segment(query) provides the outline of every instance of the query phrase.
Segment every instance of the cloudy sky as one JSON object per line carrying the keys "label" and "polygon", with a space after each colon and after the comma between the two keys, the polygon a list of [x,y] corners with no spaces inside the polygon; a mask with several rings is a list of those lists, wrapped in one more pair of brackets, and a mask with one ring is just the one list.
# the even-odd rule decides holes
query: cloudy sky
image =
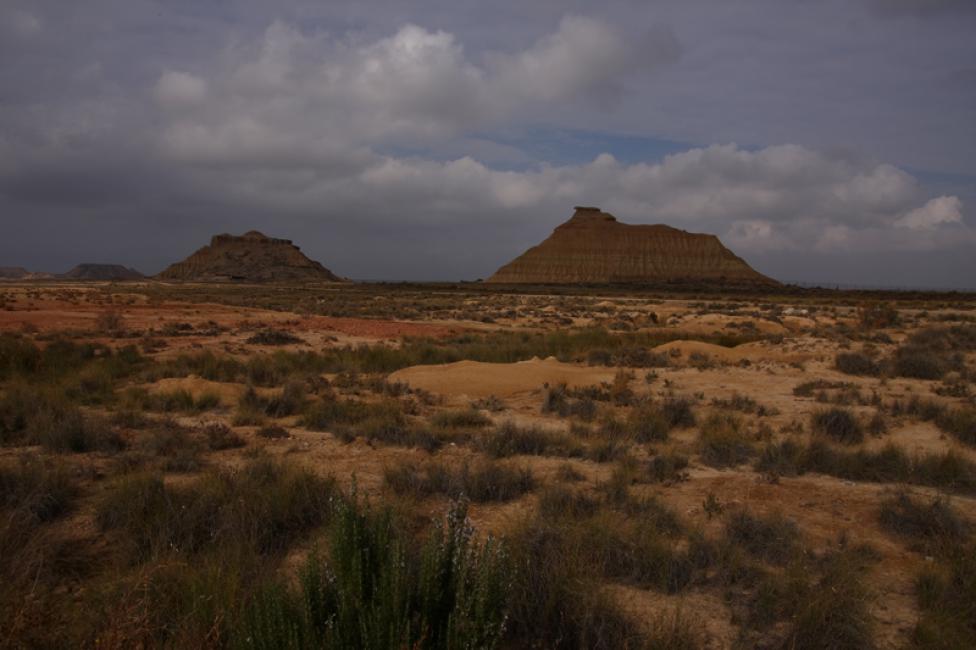
{"label": "cloudy sky", "polygon": [[862,285],[976,288],[976,3],[971,0],[573,0],[284,1],[232,0],[0,0],[0,264],[60,272],[79,262],[116,262],[154,273],[204,244],[213,233],[257,230],[292,240],[337,273],[359,279],[411,280],[484,278],[569,217],[575,204],[599,205],[626,223],[667,223],[690,231],[715,233],[756,268],[781,280]]}

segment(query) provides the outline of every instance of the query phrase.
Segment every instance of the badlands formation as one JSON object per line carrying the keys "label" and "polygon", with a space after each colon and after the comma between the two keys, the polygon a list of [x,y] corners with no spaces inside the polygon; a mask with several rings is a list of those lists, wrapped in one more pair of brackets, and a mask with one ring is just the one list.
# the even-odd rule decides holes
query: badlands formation
{"label": "badlands formation", "polygon": [[84,263],[76,266],[59,277],[66,279],[104,281],[115,281],[140,280],[146,277],[137,270],[117,264],[102,264]]}
{"label": "badlands formation", "polygon": [[341,281],[342,279],[316,261],[308,259],[291,240],[271,238],[257,231],[250,231],[241,236],[223,234],[214,236],[208,246],[204,246],[182,262],[175,263],[155,277],[162,280],[199,281],[207,282],[222,281],[246,281],[253,282],[284,281]]}
{"label": "badlands formation", "polygon": [[495,283],[582,284],[679,282],[701,282],[715,284],[774,285],[778,283],[756,271],[722,244],[715,235],[691,233],[664,225],[631,225],[618,222],[615,217],[596,208],[577,206],[573,218],[556,228],[551,236],[497,271],[488,281]]}

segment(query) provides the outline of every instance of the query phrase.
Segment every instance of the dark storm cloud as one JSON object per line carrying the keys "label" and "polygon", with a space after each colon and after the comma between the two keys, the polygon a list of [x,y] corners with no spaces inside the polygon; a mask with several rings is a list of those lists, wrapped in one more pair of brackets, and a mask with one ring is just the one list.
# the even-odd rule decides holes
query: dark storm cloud
{"label": "dark storm cloud", "polygon": [[925,16],[956,12],[971,12],[976,10],[976,4],[969,0],[869,0],[872,8],[880,14],[897,15],[913,14],[920,16]]}
{"label": "dark storm cloud", "polygon": [[[0,263],[59,270],[81,261],[117,261],[152,273],[204,243],[215,232],[256,228],[291,239],[339,273],[360,278],[427,279],[483,276],[549,232],[576,203],[596,203],[631,221],[656,221],[717,233],[763,270],[786,279],[817,280],[819,267],[903,284],[948,283],[947,273],[976,266],[964,253],[974,247],[971,181],[976,178],[972,16],[954,3],[868,2],[783,3],[759,0],[707,3],[611,1],[596,9],[584,2],[306,2],[267,3],[243,0],[216,3],[95,0],[87,3],[12,3],[0,13]],[[671,156],[636,157],[630,142],[658,142]],[[581,158],[578,133],[608,145]],[[875,15],[923,15],[933,20],[876,20]],[[896,261],[910,255],[911,268]]]}

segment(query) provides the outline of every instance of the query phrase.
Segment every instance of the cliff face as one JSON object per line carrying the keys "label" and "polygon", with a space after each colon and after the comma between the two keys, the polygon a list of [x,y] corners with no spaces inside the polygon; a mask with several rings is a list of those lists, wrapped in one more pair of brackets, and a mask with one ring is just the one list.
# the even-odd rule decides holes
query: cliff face
{"label": "cliff face", "polygon": [[93,280],[115,281],[136,280],[143,279],[145,276],[137,270],[114,264],[97,264],[86,263],[78,265],[69,271],[58,276],[67,279]]}
{"label": "cliff face", "polygon": [[287,281],[338,281],[343,280],[318,263],[308,258],[290,240],[270,238],[257,231],[251,231],[241,236],[223,234],[214,236],[209,245],[200,249],[183,261],[173,264],[155,277],[165,280],[201,281],[237,281],[260,282]]}
{"label": "cliff face", "polygon": [[572,218],[556,228],[551,236],[497,271],[486,281],[497,283],[584,283],[597,284],[614,283],[695,282],[739,284],[777,284],[773,280],[757,272],[723,245],[714,235],[690,233],[664,225],[631,225],[618,222],[615,217],[596,208],[577,207]]}

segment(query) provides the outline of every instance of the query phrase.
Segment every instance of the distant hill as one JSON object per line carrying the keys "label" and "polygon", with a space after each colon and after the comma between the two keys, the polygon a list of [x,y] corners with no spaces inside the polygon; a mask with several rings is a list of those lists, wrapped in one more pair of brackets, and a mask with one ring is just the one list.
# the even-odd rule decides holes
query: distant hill
{"label": "distant hill", "polygon": [[631,225],[618,222],[614,216],[592,207],[577,207],[569,220],[556,228],[550,237],[501,268],[486,281],[494,283],[527,283],[548,284],[571,283],[594,284],[622,283],[699,282],[714,284],[738,284],[777,285],[776,281],[757,272],[720,242],[715,235],[691,233],[665,225]]}
{"label": "distant hill", "polygon": [[156,276],[157,279],[168,280],[210,282],[231,281],[262,282],[291,281],[340,281],[344,280],[316,261],[309,259],[290,240],[271,238],[257,231],[251,231],[239,236],[224,234],[214,236],[209,245],[198,250],[183,261],[175,263]]}
{"label": "distant hill", "polygon": [[67,279],[102,281],[120,281],[145,279],[144,275],[137,270],[116,264],[106,264],[84,263],[76,266],[67,272],[59,275],[60,278]]}
{"label": "distant hill", "polygon": [[29,271],[22,267],[6,267],[0,266],[0,279],[21,279],[29,275]]}

